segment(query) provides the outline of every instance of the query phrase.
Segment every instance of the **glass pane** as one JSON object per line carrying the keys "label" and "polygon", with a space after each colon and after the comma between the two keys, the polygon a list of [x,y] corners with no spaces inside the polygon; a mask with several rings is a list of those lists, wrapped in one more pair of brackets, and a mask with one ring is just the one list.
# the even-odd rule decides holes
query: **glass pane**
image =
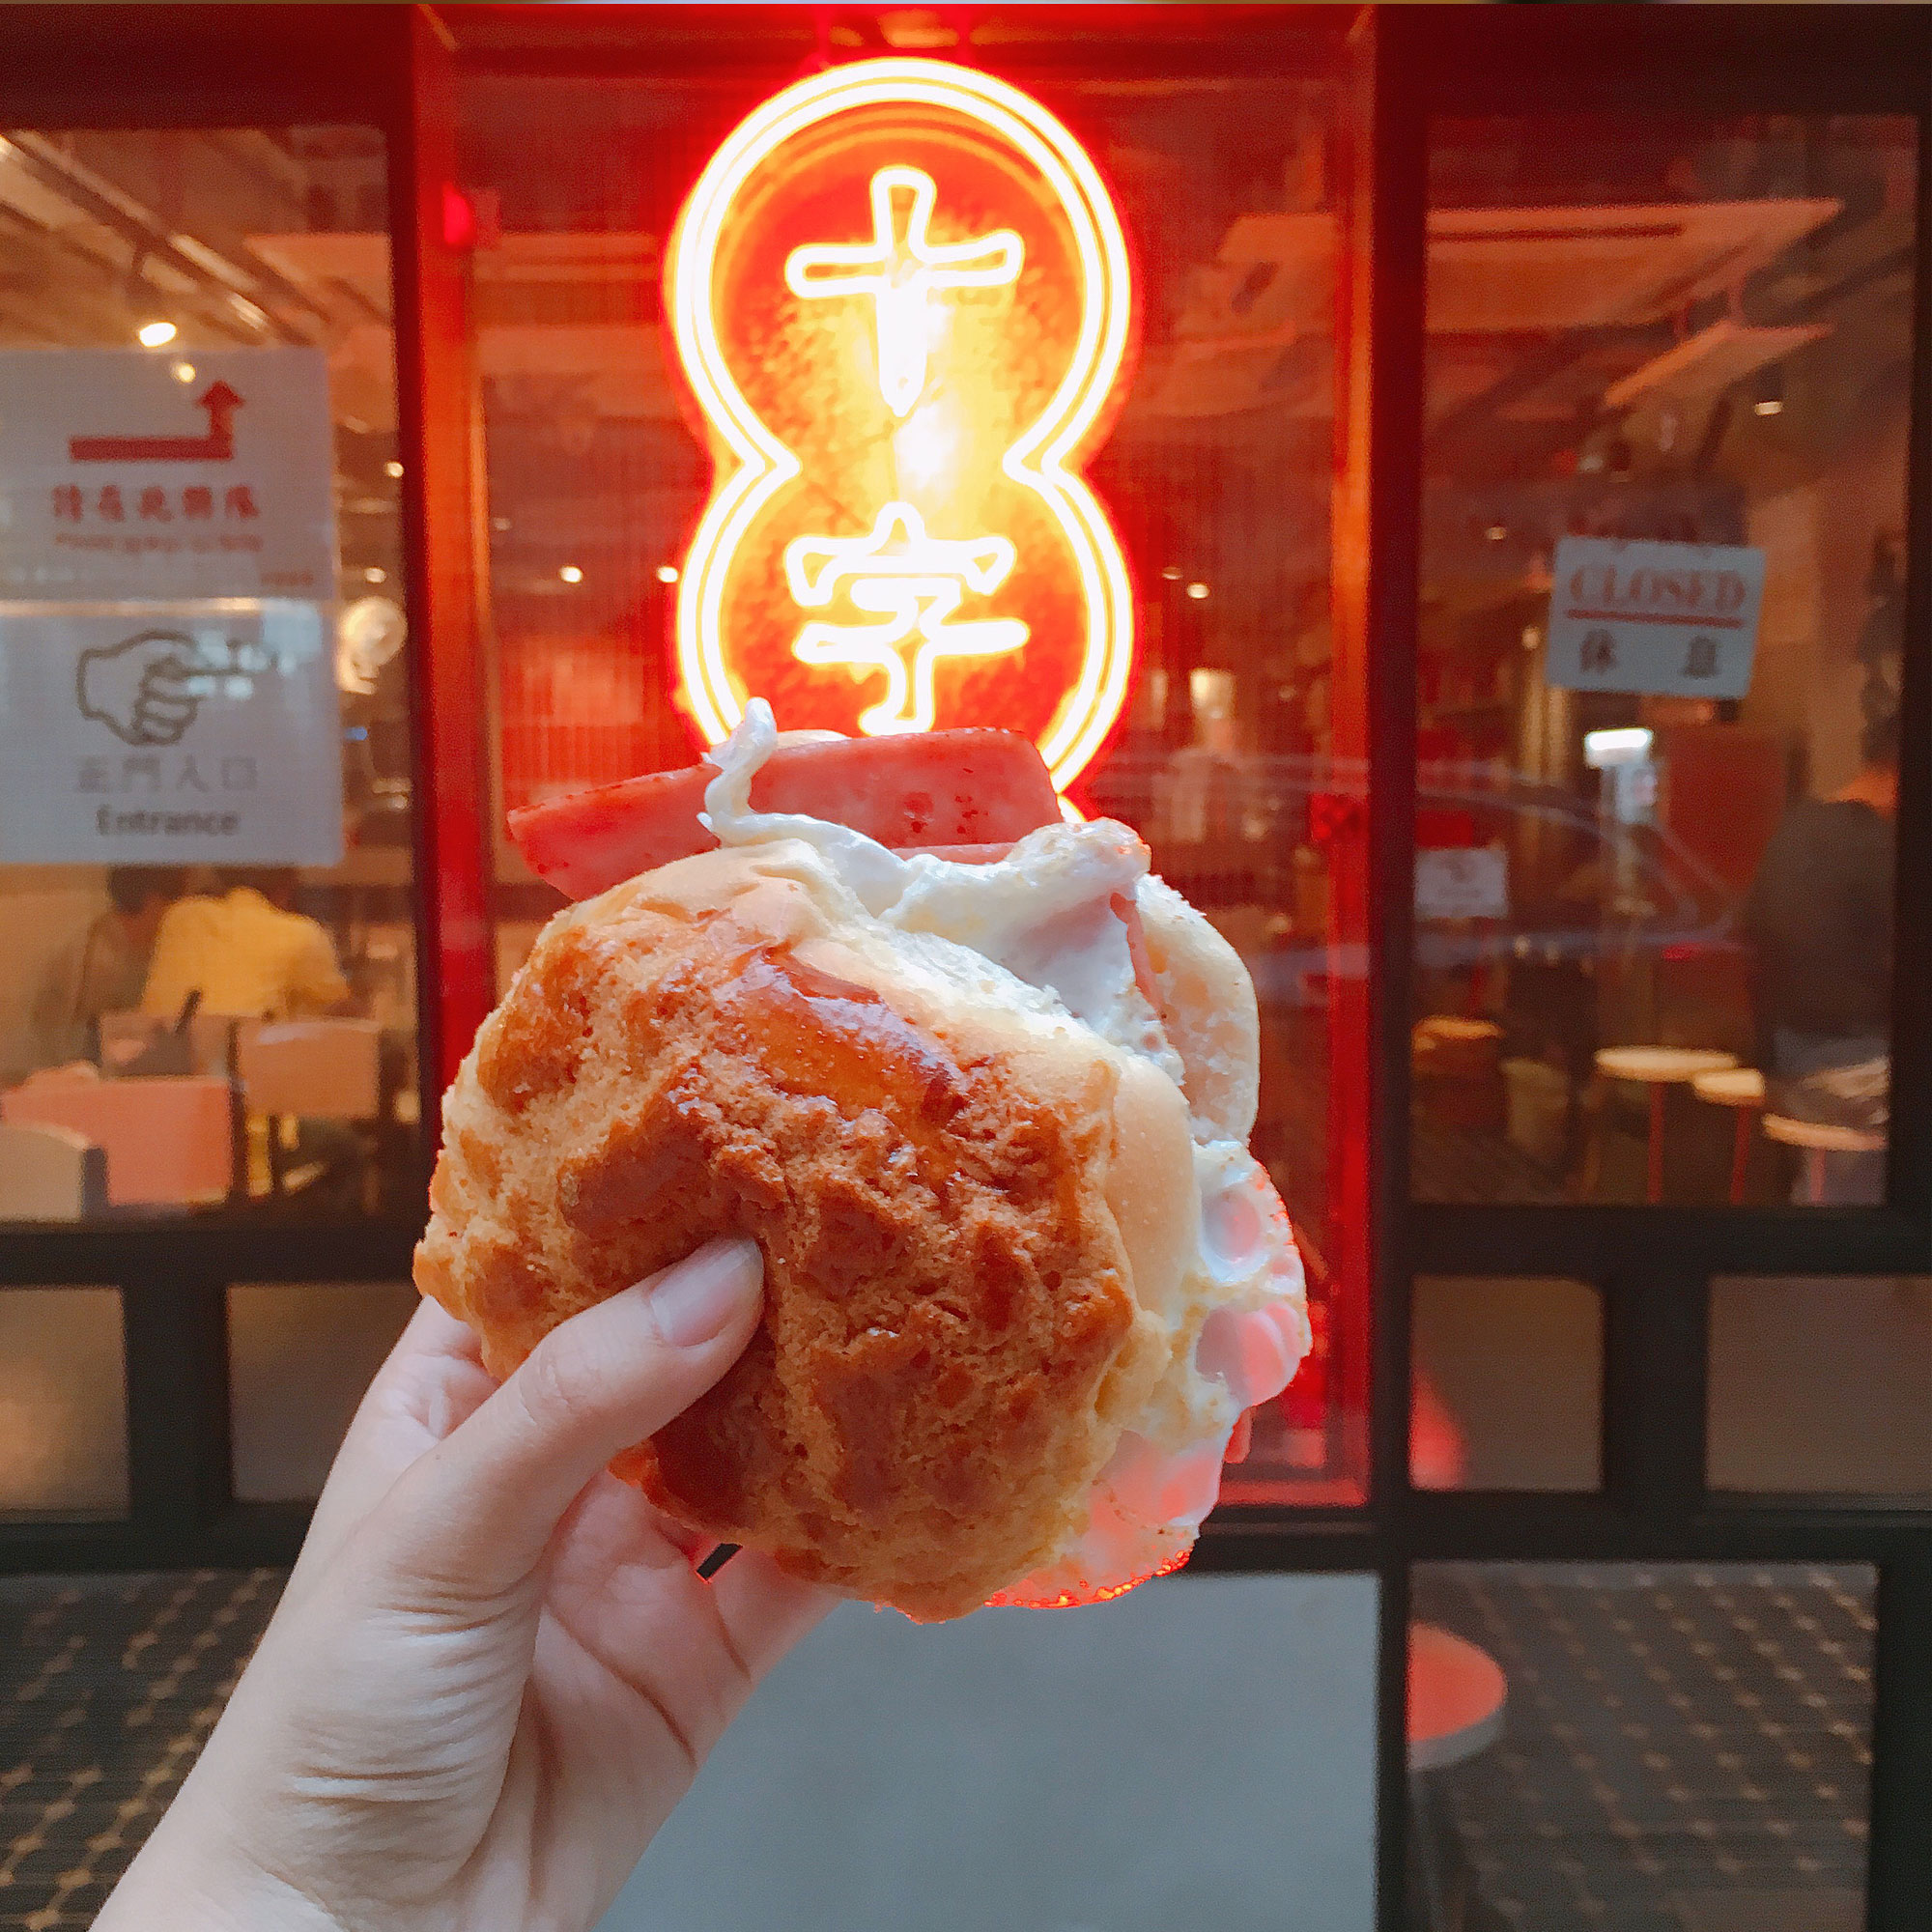
{"label": "glass pane", "polygon": [[[1258,1418],[1252,1453],[1229,1487],[1247,1498],[1343,1496],[1359,1478],[1368,1354],[1359,1210],[1342,1205],[1363,1183],[1346,1094],[1364,1085],[1366,1055],[1347,1052],[1330,1006],[1330,966],[1344,950],[1330,867],[1332,756],[1360,759],[1360,696],[1332,670],[1329,552],[1337,383],[1333,331],[1338,197],[1327,160],[1335,90],[1323,80],[1074,82],[1010,72],[1069,125],[1102,165],[1132,243],[1141,335],[1117,419],[1085,469],[1120,534],[1132,581],[1139,664],[1112,748],[1074,787],[1082,807],[1131,822],[1152,846],[1155,867],[1208,915],[1255,969],[1264,1014],[1262,1099],[1253,1147],[1274,1175],[1310,1258],[1317,1350],[1284,1399]],[[692,760],[696,742],[669,675],[679,572],[711,485],[711,460],[691,425],[663,321],[661,261],[681,202],[713,150],[760,97],[750,90],[492,77],[466,86],[463,167],[500,233],[477,257],[477,308],[489,464],[495,664],[492,748],[503,808]],[[558,902],[498,833],[495,911],[498,974],[511,974]]]}
{"label": "glass pane", "polygon": [[1911,122],[1874,117],[1760,117],[1727,122],[1631,115],[1440,121],[1432,131],[1424,531],[1419,641],[1413,1191],[1427,1201],[1846,1203],[1881,1198],[1888,1112],[1892,887],[1918,153]]}
{"label": "glass pane", "polygon": [[1875,1579],[1868,1568],[1447,1565],[1420,1566],[1414,1575],[1410,1662],[1412,1889],[1463,1913],[1432,1921],[1569,1932],[1853,1932],[1864,1923]]}
{"label": "glass pane", "polygon": [[1564,1279],[1422,1277],[1414,1282],[1412,1311],[1415,1378],[1411,1439],[1411,1479],[1416,1488],[1587,1491],[1600,1486],[1603,1346],[1600,1297],[1593,1286]]}
{"label": "glass pane", "polygon": [[0,1109],[37,1180],[0,1188],[0,1220],[194,1213],[337,1216],[402,1210],[417,1187],[412,780],[384,145],[378,131],[354,126],[0,134],[0,212],[11,279],[0,317]]}
{"label": "glass pane", "polygon": [[1932,1279],[1918,1278],[1741,1278],[1712,1283],[1708,1480],[1714,1489],[1756,1492],[1824,1492],[1854,1496],[1932,1495]]}
{"label": "glass pane", "polygon": [[237,1499],[251,1501],[308,1499],[317,1496],[362,1394],[419,1303],[411,1284],[232,1285],[228,1292],[233,1485]]}
{"label": "glass pane", "polygon": [[119,1292],[110,1287],[0,1289],[0,1520],[42,1513],[122,1515],[128,1510],[128,1483],[123,1336]]}

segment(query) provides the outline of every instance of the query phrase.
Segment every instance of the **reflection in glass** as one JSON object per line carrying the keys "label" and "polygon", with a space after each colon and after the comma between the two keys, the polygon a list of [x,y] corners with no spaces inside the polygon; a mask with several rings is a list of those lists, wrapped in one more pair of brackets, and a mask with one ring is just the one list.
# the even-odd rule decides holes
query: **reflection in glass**
{"label": "reflection in glass", "polygon": [[[1461,1903],[1464,1924],[1553,1932],[1851,1932],[1863,1923],[1872,1699],[1873,1574],[1864,1568],[1447,1564],[1417,1568],[1411,1605],[1419,1630],[1461,1639],[1501,1669],[1507,1699],[1499,1737],[1472,1722],[1422,1762],[1412,1748],[1413,1892]],[[1413,1642],[1411,1709],[1452,1705],[1455,1683],[1416,1683],[1463,1661]]]}
{"label": "reflection in glass", "polygon": [[405,1211],[418,1189],[412,788],[385,144],[374,128],[322,127],[7,132],[0,140],[0,202],[12,293],[0,298],[0,382],[17,461],[0,549],[0,663],[11,727],[0,775],[0,1117],[52,1146],[74,1137],[94,1150],[101,1186],[0,1210],[38,1219],[195,1213],[334,1216]]}
{"label": "reflection in glass", "polygon": [[1909,123],[1868,117],[1695,122],[1649,116],[1437,122],[1432,146],[1423,561],[1419,639],[1413,1190],[1423,1200],[1848,1204],[1882,1199],[1886,1131],[1916,147]]}

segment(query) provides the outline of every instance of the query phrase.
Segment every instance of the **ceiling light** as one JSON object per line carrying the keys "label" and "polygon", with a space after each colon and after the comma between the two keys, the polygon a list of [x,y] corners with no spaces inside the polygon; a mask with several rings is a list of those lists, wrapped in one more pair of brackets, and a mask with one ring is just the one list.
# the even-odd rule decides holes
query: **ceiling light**
{"label": "ceiling light", "polygon": [[659,582],[666,584],[675,583],[680,576],[676,566],[667,563],[657,566],[656,575]]}
{"label": "ceiling light", "polygon": [[1584,734],[1583,743],[1586,767],[1602,770],[1647,762],[1654,741],[1652,730],[1642,727],[1625,727],[1588,731]]}
{"label": "ceiling light", "polygon": [[1197,601],[1205,600],[1209,594],[1208,586],[1206,582],[1197,581],[1187,583],[1185,594],[1191,599]]}
{"label": "ceiling light", "polygon": [[165,320],[153,320],[140,325],[136,330],[136,339],[143,347],[154,349],[165,346],[174,340],[178,331],[175,324]]}
{"label": "ceiling light", "polygon": [[557,574],[562,582],[572,584],[580,583],[583,578],[583,571],[573,563],[561,567]]}
{"label": "ceiling light", "polygon": [[373,584],[378,584],[386,581],[386,572],[381,567],[371,566],[365,568],[362,574],[366,582]]}
{"label": "ceiling light", "polygon": [[384,470],[386,475],[393,479],[401,479],[405,472],[405,467],[399,460],[391,459],[384,463]]}
{"label": "ceiling light", "polygon": [[1768,397],[1757,400],[1753,406],[1755,413],[1761,416],[1773,416],[1781,412],[1783,406],[1782,400],[1775,397]]}
{"label": "ceiling light", "polygon": [[177,382],[185,384],[194,382],[197,372],[194,364],[185,360],[178,360],[172,364],[171,373]]}
{"label": "ceiling light", "polygon": [[1492,524],[1487,527],[1485,534],[1488,540],[1493,542],[1500,542],[1505,540],[1509,533],[1507,526],[1501,524]]}

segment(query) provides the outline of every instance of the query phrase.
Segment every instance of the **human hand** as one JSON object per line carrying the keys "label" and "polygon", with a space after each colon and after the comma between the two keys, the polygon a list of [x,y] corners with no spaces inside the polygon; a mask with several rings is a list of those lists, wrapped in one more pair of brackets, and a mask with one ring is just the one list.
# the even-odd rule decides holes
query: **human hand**
{"label": "human hand", "polygon": [[744,1550],[707,1582],[696,1571],[707,1548],[604,1470],[611,1456],[658,1430],[724,1375],[757,1325],[762,1267],[754,1245],[724,1241],[560,1324],[499,1389],[483,1370],[472,1331],[425,1301],[363,1402],[337,1460],[283,1601],[194,1771],[95,1924],[102,1932],[572,1932],[594,1924],[753,1686],[834,1601]]}
{"label": "human hand", "polygon": [[188,684],[195,647],[192,639],[180,633],[145,632],[114,646],[82,651],[76,667],[77,700],[83,716],[103,724],[127,744],[167,746],[178,743],[198,714],[199,700]]}

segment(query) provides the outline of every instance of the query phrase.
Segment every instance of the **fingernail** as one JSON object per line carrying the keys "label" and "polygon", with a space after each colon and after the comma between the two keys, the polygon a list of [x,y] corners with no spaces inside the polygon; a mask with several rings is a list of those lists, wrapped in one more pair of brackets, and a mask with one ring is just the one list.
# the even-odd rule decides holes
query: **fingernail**
{"label": "fingernail", "polygon": [[713,1241],[666,1272],[650,1292],[649,1300],[662,1337],[672,1347],[692,1348],[713,1339],[740,1316],[756,1295],[762,1283],[762,1255],[754,1242],[743,1238]]}

